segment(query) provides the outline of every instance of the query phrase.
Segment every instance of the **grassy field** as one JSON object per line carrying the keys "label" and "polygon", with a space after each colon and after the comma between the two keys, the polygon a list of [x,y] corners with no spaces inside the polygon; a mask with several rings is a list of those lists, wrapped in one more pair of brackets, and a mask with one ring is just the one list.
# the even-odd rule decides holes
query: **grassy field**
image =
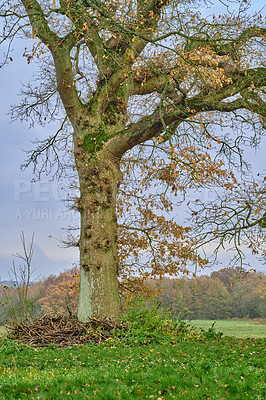
{"label": "grassy field", "polygon": [[238,338],[259,338],[266,337],[266,326],[265,321],[261,321],[262,324],[258,324],[260,321],[244,320],[220,320],[216,321],[206,320],[195,320],[191,321],[191,325],[198,329],[202,328],[202,329],[206,330],[211,327],[211,326],[215,321],[215,329],[223,333],[224,335],[231,336]]}
{"label": "grassy field", "polygon": [[80,399],[110,400],[115,399],[150,399],[163,400],[174,399],[178,400],[209,399],[213,400],[244,399],[264,400],[266,396],[265,375],[265,351],[266,339],[252,339],[240,340],[227,337],[219,340],[198,340],[182,341],[174,345],[121,346],[90,345],[75,346],[63,349],[54,346],[34,349],[24,345],[20,345],[4,339],[0,340],[0,400],[29,399],[33,400]]}

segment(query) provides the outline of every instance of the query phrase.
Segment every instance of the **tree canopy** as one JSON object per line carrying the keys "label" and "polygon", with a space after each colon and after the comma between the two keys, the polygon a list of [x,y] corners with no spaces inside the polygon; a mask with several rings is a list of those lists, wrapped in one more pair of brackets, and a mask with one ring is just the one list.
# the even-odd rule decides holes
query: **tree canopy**
{"label": "tree canopy", "polygon": [[[265,255],[262,238],[265,225],[265,180],[243,183],[233,171],[243,166],[242,145],[257,143],[265,126],[265,87],[266,77],[264,59],[265,30],[262,14],[248,15],[248,1],[239,1],[237,9],[233,13],[226,12],[222,15],[203,16],[197,9],[209,3],[190,0],[111,0],[104,2],[97,0],[41,0],[1,1],[0,15],[2,22],[1,43],[9,41],[2,63],[8,64],[13,39],[17,36],[29,39],[30,44],[23,53],[29,63],[34,59],[38,61],[40,69],[35,82],[23,88],[24,95],[21,103],[12,109],[13,117],[43,123],[60,118],[60,127],[54,135],[39,143],[24,165],[34,164],[36,174],[53,169],[59,174],[65,169],[65,159],[58,149],[68,154],[73,151],[79,182],[80,195],[75,204],[81,215],[81,230],[79,238],[81,276],[78,318],[85,320],[90,316],[116,318],[119,310],[117,277],[131,275],[140,263],[139,258],[150,249],[150,266],[152,276],[161,276],[165,273],[175,273],[189,262],[203,265],[207,262],[192,249],[215,238],[222,247],[232,239],[238,256],[242,257],[241,240],[246,240],[254,252],[260,251]],[[165,217],[165,211],[173,212],[173,202],[167,197],[168,193],[185,195],[188,187],[198,191],[203,187],[221,187],[226,196],[217,191],[221,199],[210,205],[196,202],[191,211],[196,228],[196,236],[189,237],[190,228]],[[117,237],[117,197],[119,193],[123,196],[118,209],[118,216],[124,215],[125,221],[121,223]],[[136,262],[126,264],[129,256]],[[152,186],[150,195],[146,190]],[[128,180],[133,184],[130,190]]]}

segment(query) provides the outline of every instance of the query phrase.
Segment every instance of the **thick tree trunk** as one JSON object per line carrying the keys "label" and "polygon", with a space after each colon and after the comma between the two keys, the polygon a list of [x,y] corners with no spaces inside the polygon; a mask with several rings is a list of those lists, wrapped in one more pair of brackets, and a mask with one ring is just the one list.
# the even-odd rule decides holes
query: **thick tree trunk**
{"label": "thick tree trunk", "polygon": [[80,180],[80,189],[81,195],[80,202],[81,224],[81,229],[79,245],[80,251],[80,292],[78,308],[78,319],[82,321],[86,321],[91,317],[102,319],[105,318],[116,320],[119,312],[118,275],[117,240],[116,200],[118,187],[121,180],[121,173],[119,169],[119,165],[111,160],[109,155],[102,151],[90,158],[86,155],[87,162],[85,162],[84,157],[80,157],[80,153],[76,159]]}

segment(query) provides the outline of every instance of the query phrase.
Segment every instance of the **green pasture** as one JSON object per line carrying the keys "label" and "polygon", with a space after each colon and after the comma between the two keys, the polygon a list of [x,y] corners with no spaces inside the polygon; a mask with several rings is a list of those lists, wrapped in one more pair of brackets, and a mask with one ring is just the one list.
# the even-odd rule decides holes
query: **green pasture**
{"label": "green pasture", "polygon": [[232,336],[238,338],[261,338],[266,337],[266,326],[265,321],[241,320],[194,320],[189,323],[198,330],[202,329],[207,330],[211,327],[214,322],[216,331],[220,331],[227,336]]}
{"label": "green pasture", "polygon": [[227,399],[264,400],[266,396],[265,369],[265,351],[266,339],[236,339],[228,337],[222,339],[196,340],[181,341],[175,345],[165,344],[151,344],[144,346],[137,345],[127,346],[120,344],[114,345],[85,345],[62,348],[54,346],[34,348],[4,339],[0,339],[0,400],[20,399],[43,400],[81,399],[112,400],[118,399],[125,400],[133,399],[190,400],[208,399],[215,400]]}

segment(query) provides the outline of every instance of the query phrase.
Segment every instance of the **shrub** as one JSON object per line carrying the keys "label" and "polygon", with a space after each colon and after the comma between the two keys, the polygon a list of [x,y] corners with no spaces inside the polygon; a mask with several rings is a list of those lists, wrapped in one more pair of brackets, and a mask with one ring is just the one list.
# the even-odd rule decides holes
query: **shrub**
{"label": "shrub", "polygon": [[124,341],[131,344],[165,343],[174,343],[180,340],[195,338],[198,336],[186,321],[179,319],[173,319],[170,311],[162,308],[158,302],[153,299],[148,300],[142,297],[138,297],[130,301],[121,317],[121,321],[127,326],[128,330],[126,333],[121,332],[120,336],[120,340]]}

